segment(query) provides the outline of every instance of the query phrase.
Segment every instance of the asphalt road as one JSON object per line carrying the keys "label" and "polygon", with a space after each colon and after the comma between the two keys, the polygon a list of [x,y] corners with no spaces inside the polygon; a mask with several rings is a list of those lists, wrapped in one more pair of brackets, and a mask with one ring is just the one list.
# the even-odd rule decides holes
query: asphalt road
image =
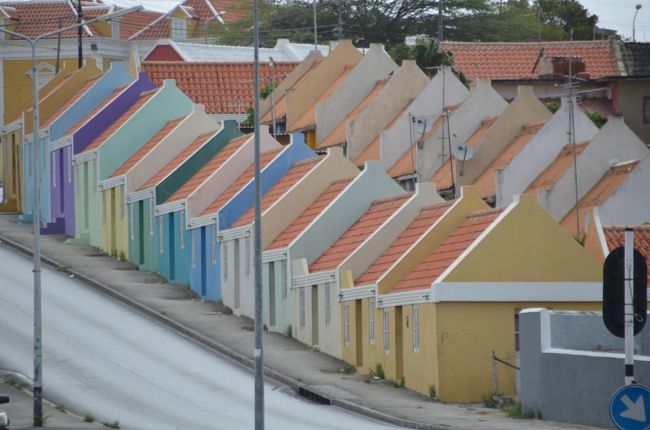
{"label": "asphalt road", "polygon": [[[112,422],[118,420],[123,428],[160,430],[253,429],[253,378],[251,373],[92,290],[62,273],[43,267],[44,389],[47,398],[81,415],[90,413],[100,421]],[[0,245],[0,367],[32,377],[32,336],[33,288],[31,260]],[[267,429],[369,429],[384,429],[390,427],[333,407],[314,405],[283,392],[281,388],[267,382],[265,392]]]}

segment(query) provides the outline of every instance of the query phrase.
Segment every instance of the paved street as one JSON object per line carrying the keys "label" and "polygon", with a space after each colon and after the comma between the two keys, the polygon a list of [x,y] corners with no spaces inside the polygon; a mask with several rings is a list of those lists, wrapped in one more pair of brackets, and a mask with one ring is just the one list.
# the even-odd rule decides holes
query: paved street
{"label": "paved street", "polygon": [[[253,379],[249,373],[151,321],[85,287],[64,274],[45,268],[43,275],[44,354],[45,358],[44,379],[46,397],[80,414],[91,413],[100,421],[119,421],[123,428],[154,429],[250,429],[253,424]],[[0,251],[0,325],[3,329],[0,353],[0,367],[31,376],[32,302],[31,260],[3,247]],[[387,427],[350,414],[336,408],[313,405],[285,394],[280,387],[267,384],[266,391],[268,429],[346,429],[353,428],[378,429]]]}

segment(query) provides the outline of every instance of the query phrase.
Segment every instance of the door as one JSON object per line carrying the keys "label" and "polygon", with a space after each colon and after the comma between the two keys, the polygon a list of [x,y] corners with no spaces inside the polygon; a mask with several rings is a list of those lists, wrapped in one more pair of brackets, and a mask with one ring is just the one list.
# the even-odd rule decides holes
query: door
{"label": "door", "polygon": [[318,301],[318,286],[313,284],[312,288],[311,297],[312,301],[311,305],[312,315],[312,345],[315,346],[319,345],[319,320],[318,316],[319,312]]}
{"label": "door", "polygon": [[396,306],[395,309],[395,346],[396,368],[396,377],[398,380],[404,376],[403,363],[403,320],[402,316],[403,314],[403,310],[402,306]]}
{"label": "door", "polygon": [[[145,255],[144,234],[145,230],[144,221],[144,210],[145,212],[144,204],[144,200],[140,200],[138,203],[138,222],[137,227],[139,256],[138,260],[140,265],[143,265],[145,262]],[[148,222],[152,222],[151,218]]]}
{"label": "door", "polygon": [[174,232],[175,228],[174,223],[174,212],[170,212],[168,217],[169,221],[168,229],[169,247],[168,246],[169,254],[169,272],[170,280],[174,281],[175,277],[175,239]]}
{"label": "door", "polygon": [[363,366],[363,339],[362,330],[363,332],[362,300],[355,300],[355,334],[356,356],[356,366],[359,367]]}

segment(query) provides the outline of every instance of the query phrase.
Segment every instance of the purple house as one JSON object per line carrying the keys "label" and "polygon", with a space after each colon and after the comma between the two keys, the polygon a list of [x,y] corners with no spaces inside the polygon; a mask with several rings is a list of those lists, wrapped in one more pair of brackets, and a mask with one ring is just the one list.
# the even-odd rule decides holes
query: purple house
{"label": "purple house", "polygon": [[[71,123],[59,137],[52,140],[50,146],[52,167],[51,196],[52,222],[43,229],[43,233],[75,235],[75,200],[80,197],[74,193],[79,191],[79,181],[92,181],[93,178],[76,178],[73,163],[73,157],[81,152],[98,136],[111,125],[125,111],[137,101],[141,93],[155,88],[154,84],[149,80],[145,73],[140,73],[136,81],[128,72],[128,64],[114,63],[109,71],[71,106],[86,108],[77,110],[75,118],[83,117],[81,120]],[[94,184],[97,185],[98,179],[94,178]]]}

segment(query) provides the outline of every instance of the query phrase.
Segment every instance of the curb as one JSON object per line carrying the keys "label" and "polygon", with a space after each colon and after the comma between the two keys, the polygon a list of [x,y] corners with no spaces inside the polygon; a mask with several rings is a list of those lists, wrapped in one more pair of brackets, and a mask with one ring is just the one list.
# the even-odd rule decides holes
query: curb
{"label": "curb", "polygon": [[[72,275],[77,279],[105,295],[143,314],[189,339],[218,353],[228,360],[249,370],[255,369],[253,359],[230,348],[220,342],[214,340],[142,303],[135,300],[105,284],[68,267],[41,253],[41,259],[45,264],[62,272]],[[314,394],[329,401],[331,405],[377,420],[405,428],[429,430],[450,430],[448,425],[436,425],[421,423],[396,417],[392,415],[369,408],[347,400],[332,398],[291,377],[264,365],[264,375],[289,387],[298,395],[301,389]],[[11,246],[26,255],[33,257],[32,249],[0,234],[0,240],[2,244]]]}

